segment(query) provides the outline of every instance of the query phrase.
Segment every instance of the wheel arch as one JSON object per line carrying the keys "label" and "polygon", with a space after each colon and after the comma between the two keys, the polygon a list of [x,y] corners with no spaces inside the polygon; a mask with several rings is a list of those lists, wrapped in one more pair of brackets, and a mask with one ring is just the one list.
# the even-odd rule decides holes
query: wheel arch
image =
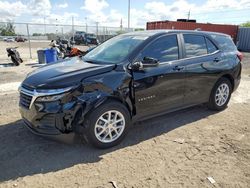
{"label": "wheel arch", "polygon": [[129,113],[131,119],[133,115],[133,107],[131,102],[123,100],[120,98],[115,96],[109,95],[111,96],[106,96],[106,97],[98,101],[90,111],[93,111],[91,110],[99,106],[108,101],[115,101],[120,103],[124,105],[127,109]]}
{"label": "wheel arch", "polygon": [[227,73],[228,74],[224,74],[219,77],[218,78],[214,83],[210,91],[209,99],[211,95],[217,82],[222,78],[225,78],[229,80],[232,86],[232,92],[234,89],[234,80],[233,76]]}
{"label": "wheel arch", "polygon": [[[109,101],[115,101],[121,104],[127,109],[131,120],[132,120],[133,114],[133,106],[129,105],[129,103],[128,102],[123,100],[118,97],[110,95],[108,96],[103,96],[103,97],[98,99],[91,102],[90,101],[88,102],[79,103],[77,106],[77,107],[72,115],[72,119],[71,126],[75,132],[82,133],[84,132],[84,129],[89,125],[85,122],[86,117],[87,117],[97,108],[103,104]],[[86,123],[83,127],[82,125],[84,124],[78,122],[84,122]]]}
{"label": "wheel arch", "polygon": [[225,74],[221,76],[218,80],[221,78],[225,78],[229,80],[232,86],[232,92],[234,89],[234,79],[232,75],[228,74]]}

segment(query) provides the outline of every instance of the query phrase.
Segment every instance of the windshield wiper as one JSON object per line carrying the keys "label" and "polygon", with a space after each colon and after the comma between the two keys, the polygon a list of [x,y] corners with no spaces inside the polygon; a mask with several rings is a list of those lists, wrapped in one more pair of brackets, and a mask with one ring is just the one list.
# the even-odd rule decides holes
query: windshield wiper
{"label": "windshield wiper", "polygon": [[95,62],[91,60],[88,59],[87,61],[83,56],[82,60],[85,62],[95,64]]}
{"label": "windshield wiper", "polygon": [[94,62],[89,60],[84,60],[84,62],[90,63],[94,64]]}

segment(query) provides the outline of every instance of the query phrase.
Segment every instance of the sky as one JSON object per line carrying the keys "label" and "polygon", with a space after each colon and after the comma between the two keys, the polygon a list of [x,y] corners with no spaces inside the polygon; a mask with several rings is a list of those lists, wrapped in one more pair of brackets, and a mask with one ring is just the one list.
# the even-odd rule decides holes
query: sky
{"label": "sky", "polygon": [[[128,0],[48,0],[0,0],[0,21],[3,22],[7,21],[36,23],[57,24],[72,24],[72,17],[74,17],[74,24],[79,25],[95,25],[97,21],[100,26],[105,26],[120,27],[121,19],[123,27],[127,27],[128,23]],[[175,20],[178,18],[187,18],[190,10],[190,19],[196,19],[197,22],[208,23],[239,24],[250,20],[250,0],[171,0],[131,0],[130,18],[130,26],[134,28],[145,28],[148,21],[171,20]]]}

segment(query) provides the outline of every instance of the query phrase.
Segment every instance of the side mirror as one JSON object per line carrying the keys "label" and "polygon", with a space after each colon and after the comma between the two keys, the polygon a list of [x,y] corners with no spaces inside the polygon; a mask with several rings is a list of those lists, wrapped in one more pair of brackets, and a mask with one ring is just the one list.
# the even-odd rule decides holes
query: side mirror
{"label": "side mirror", "polygon": [[150,67],[154,67],[158,66],[159,62],[158,60],[150,57],[144,57],[142,61],[141,62],[139,61],[132,63],[130,67],[132,68],[130,69],[137,71],[135,70],[139,71],[137,70],[143,70],[143,68]]}
{"label": "side mirror", "polygon": [[143,69],[143,65],[142,62],[138,61],[135,62],[130,65],[130,69],[135,70],[133,71],[138,71]]}
{"label": "side mirror", "polygon": [[149,57],[144,57],[142,61],[143,67],[153,67],[158,66],[159,62],[157,59]]}

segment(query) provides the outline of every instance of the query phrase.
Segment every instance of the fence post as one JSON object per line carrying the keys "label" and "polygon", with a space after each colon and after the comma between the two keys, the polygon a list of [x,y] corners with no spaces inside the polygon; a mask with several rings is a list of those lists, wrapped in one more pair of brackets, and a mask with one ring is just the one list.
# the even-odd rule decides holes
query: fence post
{"label": "fence post", "polygon": [[74,17],[72,15],[72,39],[74,43]]}
{"label": "fence post", "polygon": [[31,46],[30,39],[29,28],[28,24],[26,24],[28,37],[29,45],[29,46],[30,59],[32,59]]}
{"label": "fence post", "polygon": [[96,34],[98,37],[98,26],[99,22],[96,22]]}
{"label": "fence post", "polygon": [[103,27],[103,36],[102,34],[103,38],[103,42],[104,41],[106,40],[106,36],[105,27]]}

